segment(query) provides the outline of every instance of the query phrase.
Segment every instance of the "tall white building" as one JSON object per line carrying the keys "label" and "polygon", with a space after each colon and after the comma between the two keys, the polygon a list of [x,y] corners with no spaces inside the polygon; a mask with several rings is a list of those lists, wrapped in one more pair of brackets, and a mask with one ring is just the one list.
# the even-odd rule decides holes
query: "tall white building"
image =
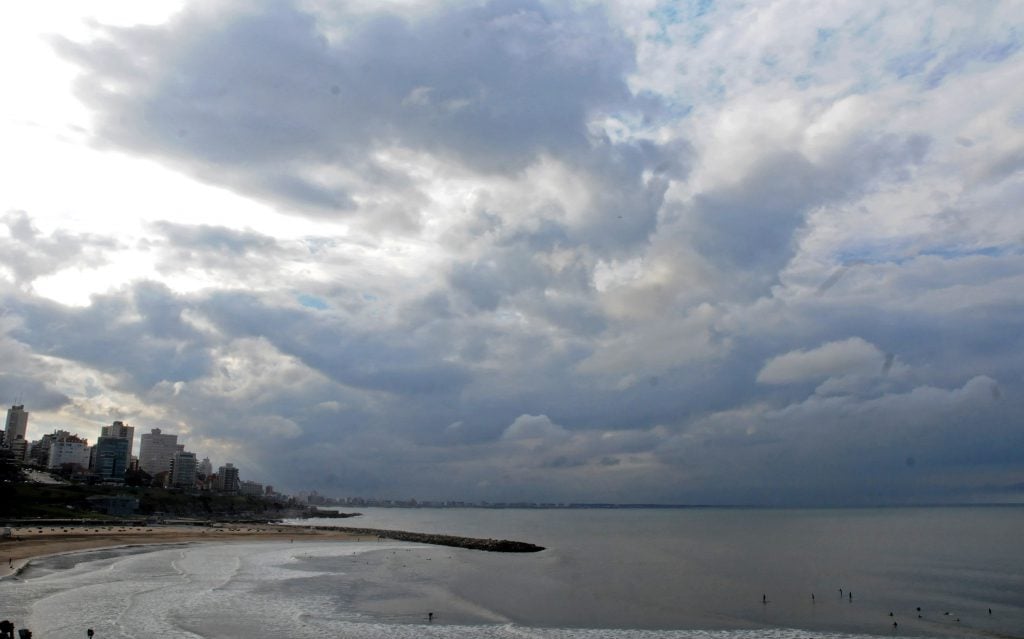
{"label": "tall white building", "polygon": [[28,453],[26,459],[34,463],[49,467],[50,451],[53,444],[59,440],[84,441],[66,430],[57,429],[52,433],[44,434],[39,440],[32,442]]}
{"label": "tall white building", "polygon": [[134,427],[126,425],[121,421],[114,421],[112,425],[102,427],[101,432],[101,437],[110,437],[123,438],[129,440],[128,451],[129,460],[133,454]]}
{"label": "tall white building", "polygon": [[141,435],[140,440],[139,466],[142,470],[151,475],[169,471],[173,455],[184,447],[177,444],[177,435],[171,434],[163,434],[159,428],[154,428],[150,433]]}
{"label": "tall white building", "polygon": [[68,437],[61,437],[51,442],[49,447],[47,467],[52,469],[60,468],[65,464],[74,464],[88,469],[90,462],[90,448],[87,441],[73,435]]}
{"label": "tall white building", "polygon": [[196,479],[197,465],[196,454],[192,452],[181,451],[177,451],[172,458],[169,484],[174,487],[190,489],[194,487]]}
{"label": "tall white building", "polygon": [[26,440],[27,426],[29,413],[25,411],[23,405],[13,405],[9,410],[8,408],[5,429],[4,446],[7,448],[14,448],[17,440]]}

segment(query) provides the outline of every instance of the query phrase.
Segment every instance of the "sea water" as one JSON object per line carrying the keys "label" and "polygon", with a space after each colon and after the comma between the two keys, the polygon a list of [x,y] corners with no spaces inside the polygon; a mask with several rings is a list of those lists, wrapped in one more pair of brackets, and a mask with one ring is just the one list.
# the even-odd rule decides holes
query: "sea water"
{"label": "sea water", "polygon": [[511,637],[576,639],[675,638],[794,638],[834,636],[1024,636],[1024,507],[822,510],[690,509],[608,510],[363,509],[361,518],[303,523],[387,528],[528,541],[548,548],[539,554],[503,554],[389,541],[201,544],[84,552],[35,561],[19,579],[0,582],[0,615],[32,629],[36,638],[80,636],[89,627],[100,637]]}

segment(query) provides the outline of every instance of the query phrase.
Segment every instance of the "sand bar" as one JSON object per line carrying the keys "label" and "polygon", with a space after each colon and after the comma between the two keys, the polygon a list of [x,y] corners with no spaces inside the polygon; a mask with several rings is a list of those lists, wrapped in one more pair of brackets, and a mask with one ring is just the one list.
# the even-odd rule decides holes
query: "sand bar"
{"label": "sand bar", "polygon": [[0,538],[0,578],[16,574],[34,558],[56,554],[113,547],[195,542],[276,541],[357,541],[368,537],[342,531],[270,524],[237,524],[225,523],[203,526],[165,525],[131,526],[22,526],[11,528],[12,538]]}

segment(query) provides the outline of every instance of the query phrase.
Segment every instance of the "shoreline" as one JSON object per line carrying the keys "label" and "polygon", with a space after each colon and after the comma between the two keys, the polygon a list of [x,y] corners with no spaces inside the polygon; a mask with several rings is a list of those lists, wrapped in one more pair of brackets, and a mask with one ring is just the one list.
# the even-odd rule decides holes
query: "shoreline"
{"label": "shoreline", "polygon": [[27,526],[11,527],[12,537],[0,539],[0,580],[17,578],[35,559],[84,551],[124,547],[169,545],[183,543],[207,542],[222,543],[250,541],[332,541],[349,542],[363,540],[366,536],[335,530],[272,524],[225,524],[203,526],[163,525],[133,526]]}
{"label": "shoreline", "polygon": [[0,539],[0,580],[16,577],[35,559],[57,555],[98,549],[203,542],[274,541],[333,541],[390,540],[456,547],[493,552],[529,553],[541,551],[542,547],[522,542],[409,532],[396,530],[259,523],[224,522],[204,525],[159,524],[147,525],[22,525],[11,528],[12,537]]}

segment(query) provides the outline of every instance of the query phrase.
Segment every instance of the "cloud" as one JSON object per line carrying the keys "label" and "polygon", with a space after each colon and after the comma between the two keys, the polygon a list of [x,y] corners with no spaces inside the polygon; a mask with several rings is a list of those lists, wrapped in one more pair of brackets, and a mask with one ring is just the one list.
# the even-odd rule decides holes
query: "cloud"
{"label": "cloud", "polygon": [[509,440],[555,440],[564,439],[568,434],[565,429],[555,424],[545,415],[521,415],[511,424],[505,430],[502,435],[502,439]]}
{"label": "cloud", "polygon": [[184,320],[185,303],[163,286],[151,283],[140,283],[121,295],[115,294],[94,297],[91,304],[84,308],[67,308],[53,303],[30,299],[8,299],[9,306],[23,321],[10,332],[12,336],[34,350],[51,356],[79,362],[104,372],[121,376],[127,386],[142,390],[160,381],[191,380],[203,374],[209,366],[207,348],[208,338]]}
{"label": "cloud", "polygon": [[[675,465],[686,465],[692,472],[693,489],[735,501],[816,503],[827,496],[849,503],[892,502],[941,499],[948,490],[944,473],[957,469],[1003,464],[1004,456],[996,442],[1008,443],[1019,438],[1004,420],[1017,409],[992,399],[993,380],[980,375],[951,390],[922,385],[904,393],[890,393],[871,398],[813,396],[777,409],[764,404],[712,414],[694,423],[685,433],[666,441],[657,453]],[[707,484],[724,471],[736,478],[730,487],[714,487]]]}
{"label": "cloud", "polygon": [[857,374],[880,373],[887,356],[876,347],[860,338],[854,337],[843,341],[830,342],[813,349],[804,351],[793,351],[773,358],[767,362],[758,374],[756,381],[767,384],[784,384]]}
{"label": "cloud", "polygon": [[4,249],[0,254],[0,275],[6,270],[15,284],[26,287],[42,276],[50,275],[68,267],[83,268],[94,268],[108,262],[107,252],[118,248],[118,242],[112,238],[105,238],[89,234],[74,234],[59,229],[45,237],[25,211],[12,211],[3,216],[2,221],[7,227],[7,236],[4,240]]}
{"label": "cloud", "polygon": [[71,402],[71,398],[57,390],[49,386],[46,382],[34,379],[28,373],[12,374],[2,373],[0,377],[0,396],[12,398],[17,402],[30,406],[35,410],[48,411],[55,411]]}
{"label": "cloud", "polygon": [[812,210],[861,195],[878,180],[898,179],[905,170],[921,162],[929,146],[928,136],[913,134],[902,138],[884,137],[877,140],[857,140],[819,162],[813,162],[804,155],[790,151],[766,155],[735,183],[697,196],[693,213],[696,217],[694,240],[697,250],[709,260],[731,271],[738,271],[756,282],[772,284],[773,276],[787,264],[796,252],[797,233]]}
{"label": "cloud", "polygon": [[266,257],[274,252],[276,243],[274,239],[251,231],[240,231],[224,227],[205,225],[198,226],[178,224],[161,220],[154,225],[158,232],[165,236],[171,245],[181,250],[202,252],[206,251],[242,255],[249,253],[258,253]]}
{"label": "cloud", "polygon": [[[467,3],[190,3],[169,20],[107,26],[93,22],[49,40],[77,82],[73,97],[58,76],[43,78],[60,96],[34,95],[47,117],[16,113],[1,124],[25,150],[61,156],[44,174],[47,187],[14,185],[2,218],[0,390],[34,403],[32,429],[72,426],[87,432],[114,418],[180,433],[188,446],[286,490],[440,499],[847,504],[1020,498],[1019,434],[1024,267],[1021,239],[1024,55],[1009,4],[947,6],[717,2],[669,9],[649,3],[552,3],[530,0]],[[64,113],[64,99],[85,109]]]}
{"label": "cloud", "polygon": [[336,316],[321,316],[316,309],[276,306],[253,295],[220,293],[203,300],[199,307],[206,317],[227,335],[264,338],[282,352],[297,358],[306,364],[341,383],[361,388],[400,393],[444,393],[456,391],[467,382],[467,373],[461,366],[445,361],[433,352],[434,344],[420,344],[399,332],[367,331]]}
{"label": "cloud", "polygon": [[384,12],[348,16],[344,35],[327,38],[317,16],[285,1],[252,7],[228,4],[184,11],[165,25],[133,28],[104,28],[91,43],[54,39],[56,50],[83,69],[78,95],[98,113],[98,142],[169,160],[197,177],[275,199],[307,214],[340,213],[359,207],[356,193],[366,187],[376,189],[405,181],[374,157],[390,147],[417,149],[484,172],[520,171],[545,152],[562,157],[587,156],[590,147],[587,125],[593,114],[632,108],[626,76],[632,69],[631,43],[612,27],[598,7],[577,11],[518,0],[439,9],[412,20]]}

